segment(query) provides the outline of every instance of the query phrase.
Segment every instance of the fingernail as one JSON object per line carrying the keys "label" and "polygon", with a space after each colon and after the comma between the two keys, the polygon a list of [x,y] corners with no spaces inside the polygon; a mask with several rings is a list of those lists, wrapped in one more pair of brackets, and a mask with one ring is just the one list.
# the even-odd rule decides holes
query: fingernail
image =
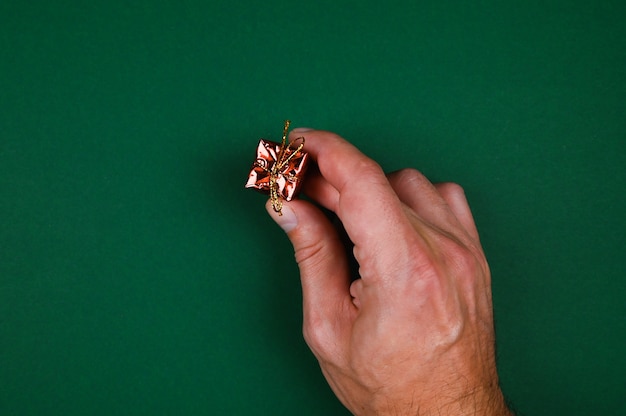
{"label": "fingernail", "polygon": [[302,133],[310,131],[312,131],[315,129],[304,127],[293,128],[292,131],[294,133]]}
{"label": "fingernail", "polygon": [[281,211],[282,215],[280,215],[276,212],[275,212],[270,203],[266,206],[269,213],[276,223],[287,233],[294,229],[297,225],[297,218],[292,208],[286,203],[284,203]]}

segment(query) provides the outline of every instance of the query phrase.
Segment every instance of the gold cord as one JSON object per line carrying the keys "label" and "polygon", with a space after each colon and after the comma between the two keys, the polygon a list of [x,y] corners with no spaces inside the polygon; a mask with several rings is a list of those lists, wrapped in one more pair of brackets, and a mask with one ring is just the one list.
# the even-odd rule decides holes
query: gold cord
{"label": "gold cord", "polygon": [[[282,212],[281,212],[283,205],[279,192],[278,179],[281,174],[280,172],[298,153],[304,146],[305,139],[301,136],[288,145],[286,143],[290,120],[285,120],[283,134],[279,153],[276,161],[270,171],[270,197],[272,202],[272,206],[275,212],[282,217]],[[293,147],[296,143],[300,144],[294,149]],[[289,156],[286,155],[290,152]]]}

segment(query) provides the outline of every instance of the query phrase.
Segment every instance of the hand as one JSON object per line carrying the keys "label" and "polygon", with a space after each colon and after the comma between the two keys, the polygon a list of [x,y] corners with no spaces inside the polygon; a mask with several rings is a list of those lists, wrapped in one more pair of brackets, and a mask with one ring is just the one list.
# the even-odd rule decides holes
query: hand
{"label": "hand", "polygon": [[360,267],[358,279],[352,281],[345,249],[335,228],[323,213],[311,203],[300,200],[284,203],[283,216],[277,216],[268,203],[268,212],[287,233],[293,245],[300,270],[303,295],[304,337],[320,364],[323,374],[342,403],[356,415],[508,415],[496,372],[490,274],[470,209],[461,188],[451,183],[433,185],[416,170],[403,170],[386,176],[378,165],[346,141],[331,132],[294,129],[289,138],[306,137],[306,149],[317,163],[320,172],[308,177],[305,190],[308,196],[337,215],[354,245],[354,255]]}

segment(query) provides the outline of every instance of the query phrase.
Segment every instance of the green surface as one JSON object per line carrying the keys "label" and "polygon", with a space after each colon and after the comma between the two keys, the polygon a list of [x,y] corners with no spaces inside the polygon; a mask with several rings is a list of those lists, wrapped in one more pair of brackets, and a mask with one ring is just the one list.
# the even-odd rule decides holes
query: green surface
{"label": "green surface", "polygon": [[0,11],[0,415],[114,415],[119,414],[184,415],[347,415],[329,390],[301,336],[299,279],[288,241],[264,213],[262,196],[243,188],[258,138],[279,139],[285,117],[297,125],[325,128],[344,135],[389,170],[415,166],[435,181],[450,180],[463,184],[471,202],[493,272],[500,373],[505,392],[522,415],[623,415],[626,365],[626,225],[626,2],[620,1],[435,2],[393,1],[232,2],[223,0],[199,2],[1,2]]}

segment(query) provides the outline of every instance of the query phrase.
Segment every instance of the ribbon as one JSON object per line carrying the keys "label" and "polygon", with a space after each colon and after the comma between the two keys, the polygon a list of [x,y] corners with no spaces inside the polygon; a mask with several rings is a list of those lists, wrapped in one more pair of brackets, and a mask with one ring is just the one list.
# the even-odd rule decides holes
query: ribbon
{"label": "ribbon", "polygon": [[[283,204],[279,192],[278,178],[282,175],[281,170],[303,149],[305,140],[304,137],[299,137],[287,145],[286,141],[288,129],[290,124],[290,120],[285,120],[284,127],[280,149],[277,159],[269,171],[270,175],[269,181],[270,197],[274,211],[278,213],[281,217]],[[296,176],[290,177],[289,180],[298,180]]]}

